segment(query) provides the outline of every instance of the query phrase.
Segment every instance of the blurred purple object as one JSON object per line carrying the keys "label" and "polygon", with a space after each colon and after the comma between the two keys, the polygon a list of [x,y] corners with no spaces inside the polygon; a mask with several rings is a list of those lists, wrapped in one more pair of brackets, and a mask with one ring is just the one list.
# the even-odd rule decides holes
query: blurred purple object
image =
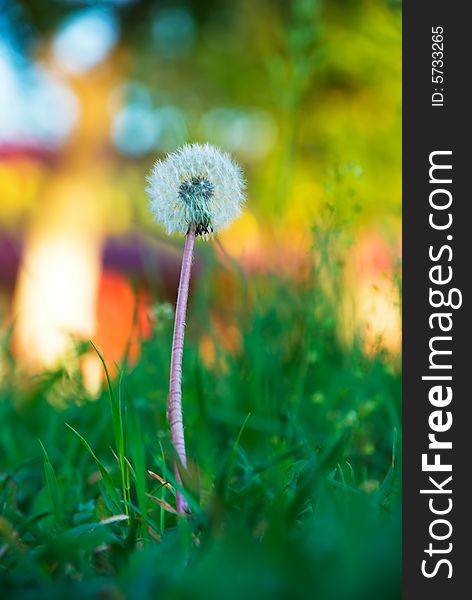
{"label": "blurred purple object", "polygon": [[[123,237],[108,238],[105,242],[102,257],[102,263],[104,271],[113,271],[121,274],[134,282],[140,287],[148,288],[153,294],[158,294],[174,301],[178,285],[182,253],[182,249],[162,241],[136,234],[131,234]],[[10,288],[14,287],[21,260],[22,250],[22,242],[19,238],[5,232],[0,232],[0,285]],[[197,277],[200,269],[200,261],[196,258],[194,266],[194,272]]]}
{"label": "blurred purple object", "polygon": [[[160,240],[156,240],[138,235],[132,234],[127,236],[118,238],[109,238],[105,245],[103,253],[103,269],[109,271],[116,271],[135,281],[138,285],[163,294],[170,299],[175,300],[179,279],[183,247],[179,248]],[[195,273],[197,276],[200,269],[200,261],[196,258],[195,265]]]}
{"label": "blurred purple object", "polygon": [[7,287],[13,287],[15,283],[20,261],[22,243],[17,239],[3,232],[4,233],[0,233],[0,285],[3,285]]}

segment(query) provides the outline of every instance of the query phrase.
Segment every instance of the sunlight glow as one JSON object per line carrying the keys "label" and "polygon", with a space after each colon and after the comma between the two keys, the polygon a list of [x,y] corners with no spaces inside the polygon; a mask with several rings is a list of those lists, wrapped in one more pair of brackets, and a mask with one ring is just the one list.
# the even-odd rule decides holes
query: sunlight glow
{"label": "sunlight glow", "polygon": [[52,232],[48,228],[31,240],[27,247],[19,278],[16,301],[15,351],[27,368],[37,369],[56,366],[71,345],[71,335],[82,338],[92,337],[95,327],[95,310],[99,271],[99,251],[95,242],[79,230],[63,229]]}

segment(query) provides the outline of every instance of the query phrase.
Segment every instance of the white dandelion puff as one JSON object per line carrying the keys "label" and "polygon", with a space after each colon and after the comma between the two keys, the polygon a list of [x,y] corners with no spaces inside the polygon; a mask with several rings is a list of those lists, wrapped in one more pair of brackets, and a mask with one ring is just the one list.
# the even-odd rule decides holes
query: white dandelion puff
{"label": "white dandelion puff", "polygon": [[245,182],[241,168],[235,163],[229,155],[208,144],[192,144],[184,146],[164,159],[156,162],[147,180],[149,185],[146,190],[150,197],[150,209],[156,221],[164,225],[169,234],[176,232],[186,233],[193,228],[198,236],[222,229],[239,216],[245,200]]}

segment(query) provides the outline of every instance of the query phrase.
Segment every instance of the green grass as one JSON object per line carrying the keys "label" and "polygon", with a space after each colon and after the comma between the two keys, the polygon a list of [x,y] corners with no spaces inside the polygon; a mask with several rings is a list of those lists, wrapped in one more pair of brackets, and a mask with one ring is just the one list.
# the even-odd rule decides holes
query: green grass
{"label": "green grass", "polygon": [[[214,264],[207,246],[205,269],[191,300],[184,360],[183,396],[186,439],[191,466],[183,481],[193,516],[179,519],[168,507],[174,505],[173,453],[165,418],[172,320],[160,318],[135,367],[122,366],[121,375],[95,400],[89,400],[78,373],[62,370],[26,381],[5,351],[6,376],[0,392],[0,590],[2,599],[147,598],[231,599],[248,598],[316,598],[322,600],[400,599],[401,516],[400,511],[400,374],[386,354],[365,357],[359,339],[349,350],[341,345],[336,334],[336,300],[329,301],[317,284],[320,264],[308,282],[297,285],[276,275],[252,276],[248,282],[235,270],[223,274],[232,281],[232,296],[219,303],[215,290],[221,288],[222,267]],[[219,309],[223,320],[236,322],[241,334],[241,350],[232,353],[218,345],[210,314]],[[216,342],[216,364],[208,368],[201,359],[198,343],[204,333]]]}

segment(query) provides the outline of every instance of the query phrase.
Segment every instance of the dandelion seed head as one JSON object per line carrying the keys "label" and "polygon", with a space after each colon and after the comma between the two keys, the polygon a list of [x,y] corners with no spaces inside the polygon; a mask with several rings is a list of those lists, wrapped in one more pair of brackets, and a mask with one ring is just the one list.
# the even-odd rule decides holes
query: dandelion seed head
{"label": "dandelion seed head", "polygon": [[198,235],[205,235],[223,228],[239,215],[245,200],[245,181],[240,167],[233,161],[229,155],[208,144],[192,144],[184,146],[164,159],[156,162],[148,178],[148,186],[146,190],[150,197],[150,209],[156,221],[164,225],[168,233],[181,232],[186,234],[192,226]]}

